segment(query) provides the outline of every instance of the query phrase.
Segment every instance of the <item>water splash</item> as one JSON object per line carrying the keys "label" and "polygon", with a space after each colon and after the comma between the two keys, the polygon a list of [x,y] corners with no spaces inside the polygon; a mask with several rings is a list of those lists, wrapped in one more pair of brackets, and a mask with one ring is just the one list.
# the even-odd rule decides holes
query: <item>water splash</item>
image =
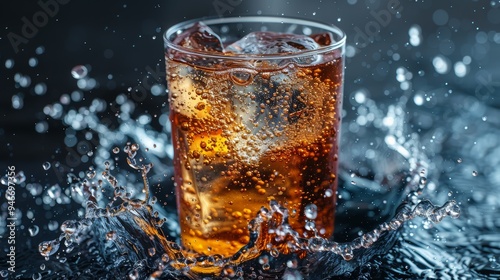
{"label": "water splash", "polygon": [[[402,192],[408,195],[398,209],[394,217],[349,242],[336,242],[316,236],[302,237],[287,224],[288,210],[272,200],[269,207],[263,207],[254,219],[249,222],[250,242],[232,257],[226,258],[217,255],[209,256],[197,254],[185,250],[175,242],[171,241],[172,237],[163,233],[164,224],[170,224],[170,228],[178,226],[172,221],[161,217],[155,209],[156,198],[150,196],[150,186],[148,182],[148,175],[154,164],[137,163],[136,157],[139,151],[139,145],[129,143],[123,148],[129,167],[140,172],[143,183],[139,191],[130,190],[120,184],[118,179],[111,173],[112,165],[108,160],[104,162],[104,169],[101,174],[102,180],[95,178],[96,171],[93,167],[87,171],[87,178],[83,180],[76,179],[71,187],[84,196],[85,218],[79,221],[65,221],[61,226],[62,233],[58,239],[42,242],[38,248],[43,256],[50,257],[56,253],[62,241],[68,253],[84,240],[91,239],[97,241],[100,254],[109,269],[128,267],[127,275],[132,278],[147,275],[154,277],[170,275],[195,279],[204,275],[214,277],[250,277],[254,276],[269,277],[279,275],[314,275],[326,266],[331,268],[321,273],[322,277],[329,277],[348,274],[380,252],[381,244],[393,244],[398,229],[405,223],[417,217],[422,217],[429,222],[437,223],[447,216],[457,218],[460,214],[460,209],[455,201],[449,201],[439,207],[426,200],[421,200],[420,196],[427,183],[427,171],[429,167],[426,156],[418,149],[418,136],[413,134],[407,142],[404,133],[404,109],[400,106],[390,106],[388,112],[382,122],[388,131],[384,141],[389,148],[395,151],[407,161],[409,168],[406,174]],[[308,205],[306,215],[309,220],[307,226],[314,230],[314,220],[317,215],[314,205]],[[108,188],[112,190],[109,201],[103,205],[104,197],[99,194],[106,193]],[[357,187],[365,185],[361,178],[350,174],[350,178],[361,183]],[[261,267],[262,270],[256,271],[252,267]],[[115,146],[113,153],[119,153]],[[325,261],[317,263],[318,259]]]}

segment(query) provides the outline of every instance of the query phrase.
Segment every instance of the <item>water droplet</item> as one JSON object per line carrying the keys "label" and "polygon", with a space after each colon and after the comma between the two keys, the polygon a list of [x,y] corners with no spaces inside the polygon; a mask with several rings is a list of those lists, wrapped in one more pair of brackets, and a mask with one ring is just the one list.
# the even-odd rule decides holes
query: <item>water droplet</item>
{"label": "water droplet", "polygon": [[49,230],[52,231],[56,230],[58,228],[59,224],[57,221],[53,220],[51,222],[50,220],[48,224],[47,225]]}
{"label": "water droplet", "polygon": [[7,59],[5,62],[5,67],[8,69],[12,69],[15,64],[14,60],[12,59]]}
{"label": "water droplet", "polygon": [[156,203],[157,201],[157,199],[154,195],[152,198],[151,196],[150,204],[152,205]]}
{"label": "water droplet", "polygon": [[71,75],[76,79],[81,79],[86,77],[88,73],[88,70],[86,66],[80,65],[76,65],[78,66],[73,67],[71,71]]}
{"label": "water droplet", "polygon": [[420,182],[419,180],[420,185],[425,185],[427,182],[427,178],[425,177],[420,177]]}
{"label": "water droplet", "polygon": [[34,57],[30,58],[28,61],[28,65],[31,67],[36,67],[38,63],[38,59]]}
{"label": "water droplet", "polygon": [[317,206],[314,204],[310,204],[306,206],[304,210],[305,216],[309,219],[313,220],[316,219],[317,215]]}
{"label": "water droplet", "polygon": [[92,179],[96,176],[96,171],[94,169],[90,168],[89,169],[86,173],[87,178]]}
{"label": "water droplet", "polygon": [[151,256],[151,257],[155,255],[156,254],[156,250],[153,246],[152,248],[149,248],[148,251],[149,256]]}
{"label": "water droplet", "polygon": [[478,176],[478,171],[474,170],[473,172],[472,170],[472,174],[475,178],[475,176]]}
{"label": "water droplet", "polygon": [[277,248],[273,247],[270,251],[271,256],[276,258],[277,257],[279,256],[279,250]]}
{"label": "water droplet", "polygon": [[51,240],[53,241],[44,241],[39,244],[39,251],[42,256],[47,257],[48,257],[56,253],[60,246],[60,245],[59,241],[55,240]]}
{"label": "water droplet", "polygon": [[130,275],[128,275],[130,280],[135,280],[139,278],[139,272],[135,269],[128,274]]}
{"label": "water droplet", "polygon": [[458,158],[457,161],[457,163],[462,163],[463,162],[462,158]]}
{"label": "water droplet", "polygon": [[17,109],[22,109],[24,105],[24,103],[23,96],[20,94],[15,94],[17,95],[13,95],[11,99],[12,108]]}
{"label": "water droplet", "polygon": [[323,196],[328,197],[332,197],[333,195],[333,190],[329,189],[328,188],[325,192],[325,195]]}
{"label": "water droplet", "polygon": [[24,182],[25,182],[26,178],[26,176],[25,176],[23,171],[19,171],[14,177],[14,183],[16,184],[20,184]]}
{"label": "water droplet", "polygon": [[52,186],[47,190],[47,192],[48,196],[52,199],[56,199],[60,197],[62,193],[62,191],[59,185],[57,184]]}
{"label": "water droplet", "polygon": [[38,272],[36,274],[35,272],[32,276],[32,279],[34,280],[38,280],[42,279],[42,275]]}
{"label": "water droplet", "polygon": [[313,221],[308,221],[307,223],[306,221],[305,228],[308,231],[314,231],[316,229],[315,224]]}
{"label": "water droplet", "polygon": [[31,226],[30,226],[28,230],[30,234],[30,236],[33,236],[31,237],[36,236],[39,232],[39,227],[37,225],[33,225]]}
{"label": "water droplet", "polygon": [[448,59],[445,57],[441,55],[439,55],[435,57],[432,62],[436,72],[440,74],[444,74],[448,72],[450,67],[450,63]]}
{"label": "water droplet", "polygon": [[106,233],[106,240],[110,241],[114,241],[115,240],[117,236],[115,231],[110,231]]}
{"label": "water droplet", "polygon": [[298,264],[297,260],[295,259],[287,261],[287,267],[290,268],[297,268]]}
{"label": "water droplet", "polygon": [[120,148],[118,147],[114,147],[116,148],[112,148],[114,149],[112,150],[114,154],[118,154],[120,152]]}
{"label": "water droplet", "polygon": [[235,272],[234,268],[230,266],[228,266],[223,269],[223,274],[226,276],[230,277],[234,277],[236,275]]}
{"label": "water droplet", "polygon": [[35,94],[40,95],[44,95],[46,93],[47,89],[47,87],[45,83],[39,83],[35,85],[34,90]]}
{"label": "water droplet", "polygon": [[43,169],[46,170],[50,169],[51,165],[50,162],[44,162],[42,165]]}
{"label": "water droplet", "polygon": [[70,235],[74,233],[77,229],[77,225],[76,221],[70,220],[68,220],[62,223],[60,228],[62,232],[63,232]]}

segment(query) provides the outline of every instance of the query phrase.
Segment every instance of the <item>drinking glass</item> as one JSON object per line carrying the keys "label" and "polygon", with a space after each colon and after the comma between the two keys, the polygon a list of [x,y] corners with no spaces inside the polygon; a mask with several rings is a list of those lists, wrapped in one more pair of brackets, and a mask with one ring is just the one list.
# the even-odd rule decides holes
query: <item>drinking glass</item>
{"label": "drinking glass", "polygon": [[327,238],[333,234],[337,181],[337,175],[345,44],[345,34],[338,28],[328,24],[292,18],[251,16],[245,17],[198,19],[180,23],[168,29],[164,36],[167,77],[174,158],[176,196],[181,230],[181,243],[188,249],[205,254],[232,255],[250,241],[248,223],[265,207],[281,205],[290,227],[304,237],[319,236]]}

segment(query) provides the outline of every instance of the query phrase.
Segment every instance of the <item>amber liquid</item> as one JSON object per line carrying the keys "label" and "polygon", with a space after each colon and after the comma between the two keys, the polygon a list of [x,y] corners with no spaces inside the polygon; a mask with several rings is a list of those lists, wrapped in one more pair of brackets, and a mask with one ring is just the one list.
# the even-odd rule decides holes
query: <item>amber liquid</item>
{"label": "amber liquid", "polygon": [[[342,60],[337,58],[315,66],[303,67],[294,64],[273,71],[249,72],[245,70],[214,70],[197,68],[183,62],[173,60],[167,56],[167,71],[174,151],[175,181],[182,243],[186,248],[205,254],[233,255],[249,241],[248,222],[256,216],[261,207],[269,207],[270,200],[275,200],[287,208],[289,216],[288,221],[292,228],[301,234],[329,237],[333,234],[336,188],[339,117],[343,68]],[[317,216],[314,220],[315,230],[306,230],[305,225],[308,219],[303,211],[310,203],[317,206]]]}

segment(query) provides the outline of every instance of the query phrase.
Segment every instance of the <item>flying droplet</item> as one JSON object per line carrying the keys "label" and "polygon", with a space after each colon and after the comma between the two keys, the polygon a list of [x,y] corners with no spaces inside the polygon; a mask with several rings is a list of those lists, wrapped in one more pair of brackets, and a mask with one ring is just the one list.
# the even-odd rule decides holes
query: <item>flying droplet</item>
{"label": "flying droplet", "polygon": [[73,67],[71,71],[71,75],[76,79],[81,79],[86,77],[88,73],[88,68],[82,65],[78,65],[74,67]]}
{"label": "flying droplet", "polygon": [[56,253],[60,246],[60,244],[57,240],[54,240],[50,241],[45,241],[40,243],[39,246],[39,251],[42,256],[47,257],[48,257]]}
{"label": "flying droplet", "polygon": [[92,179],[96,176],[96,171],[92,169],[89,169],[86,173],[87,178]]}
{"label": "flying droplet", "polygon": [[305,216],[309,219],[313,220],[316,219],[317,215],[317,206],[314,204],[310,204],[306,206],[304,210],[305,214]]}
{"label": "flying droplet", "polygon": [[36,225],[32,225],[34,226],[30,226],[28,230],[30,234],[31,237],[32,235],[32,237],[37,235],[39,232],[39,227]]}
{"label": "flying droplet", "polygon": [[325,197],[332,197],[333,195],[333,191],[331,189],[327,189],[325,192]]}
{"label": "flying droplet", "polygon": [[42,166],[44,170],[46,170],[50,169],[51,166],[50,162],[44,162]]}
{"label": "flying droplet", "polygon": [[115,231],[110,231],[106,233],[106,240],[110,241],[114,241],[115,240],[117,236]]}

